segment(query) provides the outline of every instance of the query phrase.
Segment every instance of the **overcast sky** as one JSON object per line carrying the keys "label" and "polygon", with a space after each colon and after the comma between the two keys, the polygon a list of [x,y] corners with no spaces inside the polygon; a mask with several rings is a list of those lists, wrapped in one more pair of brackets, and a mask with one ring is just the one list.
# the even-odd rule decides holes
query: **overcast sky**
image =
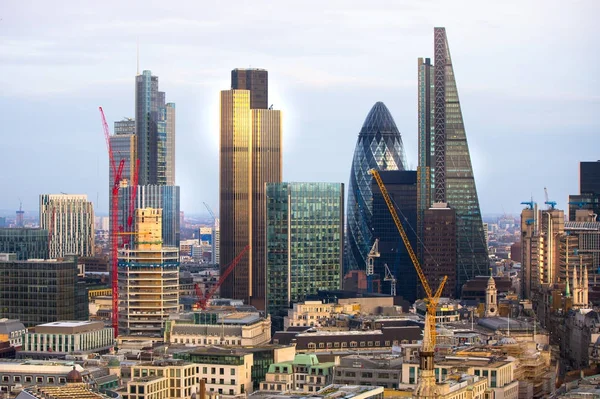
{"label": "overcast sky", "polygon": [[417,167],[417,57],[433,57],[433,26],[446,26],[474,169],[482,213],[520,212],[520,202],[531,198],[543,203],[543,188],[547,185],[550,197],[565,209],[568,195],[578,193],[578,161],[600,159],[600,97],[599,66],[600,30],[597,24],[600,0],[481,1],[415,0],[409,1],[340,0],[254,1],[51,1],[1,0],[0,9],[0,209],[17,209],[20,197],[26,210],[37,212],[39,193],[86,193],[101,213],[108,210],[108,159],[97,106],[103,106],[110,123],[133,114],[137,39],[140,44],[140,68],[159,76],[160,88],[177,107],[176,182],[181,186],[182,208],[186,213],[204,212],[203,200],[218,210],[218,91],[229,88],[231,68],[256,67],[269,69],[269,102],[283,111],[284,181],[348,182],[356,138],[366,115],[376,100],[386,103],[402,135],[409,166]]}

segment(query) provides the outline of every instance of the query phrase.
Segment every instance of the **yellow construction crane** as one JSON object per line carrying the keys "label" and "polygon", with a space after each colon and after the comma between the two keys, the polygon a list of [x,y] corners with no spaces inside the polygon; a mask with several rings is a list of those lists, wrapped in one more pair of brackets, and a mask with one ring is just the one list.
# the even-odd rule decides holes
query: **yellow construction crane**
{"label": "yellow construction crane", "polygon": [[444,286],[447,280],[447,275],[443,278],[436,292],[433,293],[408,238],[385,186],[377,170],[371,169],[369,172],[376,181],[379,187],[390,212],[413,264],[427,297],[427,315],[431,317],[426,317],[426,330],[428,329],[428,336],[424,334],[424,338],[423,349],[428,352],[433,352],[435,347],[436,339],[435,318],[436,312],[436,308]]}
{"label": "yellow construction crane", "polygon": [[447,275],[443,278],[435,293],[433,293],[405,231],[395,209],[394,205],[380,176],[377,170],[373,169],[368,171],[376,181],[402,239],[426,294],[426,303],[427,311],[425,317],[425,325],[423,333],[423,342],[420,354],[420,367],[421,373],[419,381],[412,397],[422,399],[434,399],[440,397],[440,391],[436,383],[436,379],[434,369],[434,356],[436,341],[436,309],[444,286],[447,280]]}

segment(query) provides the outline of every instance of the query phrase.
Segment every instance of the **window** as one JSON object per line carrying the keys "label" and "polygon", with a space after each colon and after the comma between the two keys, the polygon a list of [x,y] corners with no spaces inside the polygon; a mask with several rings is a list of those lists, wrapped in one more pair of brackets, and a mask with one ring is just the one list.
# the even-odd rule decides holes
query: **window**
{"label": "window", "polygon": [[224,373],[224,368],[220,368],[219,373],[220,375],[224,375],[225,371]]}
{"label": "window", "polygon": [[350,347],[357,347],[357,342],[353,341],[351,342],[350,343]]}
{"label": "window", "polygon": [[2,377],[2,381],[4,382],[8,382],[9,380],[9,376],[5,375],[3,376]]}
{"label": "window", "polygon": [[231,369],[230,370],[230,375],[234,376],[235,374],[235,369],[233,368]]}
{"label": "window", "polygon": [[319,342],[319,348],[324,348],[325,344],[321,342],[320,344]]}
{"label": "window", "polygon": [[365,341],[361,341],[360,343],[360,347],[365,347]]}
{"label": "window", "polygon": [[202,372],[203,374],[207,374],[207,367],[203,367]]}
{"label": "window", "polygon": [[36,382],[39,383],[43,383],[43,377],[36,377]]}
{"label": "window", "polygon": [[21,376],[14,376],[13,379],[14,382],[20,382],[21,380]]}
{"label": "window", "polygon": [[48,377],[47,380],[47,382],[53,384],[55,380],[54,377]]}
{"label": "window", "polygon": [[[25,382],[32,382],[32,376],[25,376]],[[63,379],[65,378],[60,378]]]}

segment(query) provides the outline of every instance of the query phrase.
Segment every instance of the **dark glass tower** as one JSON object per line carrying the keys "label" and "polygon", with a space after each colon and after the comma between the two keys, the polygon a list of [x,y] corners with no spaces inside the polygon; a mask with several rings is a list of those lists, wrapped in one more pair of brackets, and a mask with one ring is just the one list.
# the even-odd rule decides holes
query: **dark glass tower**
{"label": "dark glass tower", "polygon": [[263,69],[234,69],[231,73],[231,88],[235,90],[250,90],[250,109],[268,109],[268,71]]}
{"label": "dark glass tower", "polygon": [[[379,247],[380,257],[375,259],[374,268],[374,273],[378,274],[381,280],[381,293],[389,295],[391,282],[384,280],[386,263],[396,279],[396,295],[400,296],[412,303],[417,299],[417,277],[415,269],[379,188],[376,181],[372,181],[373,201],[373,237],[379,239]],[[394,203],[412,247],[416,248],[417,242],[415,229],[417,216],[417,176],[415,171],[381,171],[380,176],[391,198]]]}
{"label": "dark glass tower", "polygon": [[[428,201],[425,197],[429,195],[430,201],[445,203],[456,212],[456,230],[457,262],[456,291],[460,293],[460,288],[468,280],[478,275],[488,274],[488,256],[475,182],[458,94],[445,28],[434,28],[434,65],[430,66],[428,60],[419,62],[419,157],[420,183],[419,204],[421,216],[425,210],[424,206]],[[432,191],[428,194],[427,187],[432,187]],[[430,183],[423,180],[430,176]],[[419,223],[421,228],[425,223]]]}
{"label": "dark glass tower", "polygon": [[592,214],[600,215],[600,161],[594,162],[580,162],[580,191],[579,195],[569,195],[569,221],[576,221],[576,210],[584,210],[591,211]]}
{"label": "dark glass tower", "polygon": [[372,205],[373,201],[372,178],[367,172],[374,168],[381,171],[390,170],[405,170],[406,160],[401,135],[387,107],[381,102],[377,102],[367,116],[360,132],[355,149],[351,171],[348,194],[347,221],[347,234],[348,258],[344,266],[344,274],[350,270],[364,270],[366,266],[366,258],[374,241],[372,216],[373,212]]}

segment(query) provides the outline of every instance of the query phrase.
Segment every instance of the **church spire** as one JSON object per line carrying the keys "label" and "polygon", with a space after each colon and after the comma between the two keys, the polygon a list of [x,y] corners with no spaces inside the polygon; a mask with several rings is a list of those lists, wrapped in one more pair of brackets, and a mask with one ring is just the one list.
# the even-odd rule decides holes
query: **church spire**
{"label": "church spire", "polygon": [[571,294],[570,296],[569,276],[569,270],[568,265],[567,263],[566,272],[566,279],[565,296],[566,298],[570,298]]}

